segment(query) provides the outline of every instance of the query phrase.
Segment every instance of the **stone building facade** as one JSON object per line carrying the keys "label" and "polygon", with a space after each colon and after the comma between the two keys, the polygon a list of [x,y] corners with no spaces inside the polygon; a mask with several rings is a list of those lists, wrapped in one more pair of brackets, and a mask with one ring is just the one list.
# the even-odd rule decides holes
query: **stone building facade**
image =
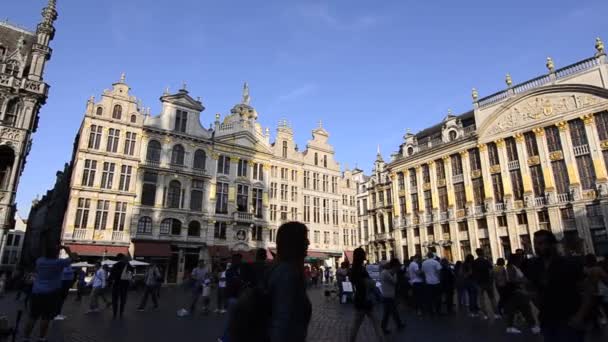
{"label": "stone building facade", "polygon": [[539,229],[551,230],[566,242],[564,247],[604,254],[608,252],[608,182],[606,168],[608,160],[608,64],[603,42],[597,38],[595,56],[557,70],[552,60],[546,62],[548,73],[516,85],[508,74],[506,79],[507,89],[483,98],[473,89],[473,108],[468,112],[458,115],[448,114],[442,122],[415,134],[407,133],[397,153],[386,167],[391,178],[396,228],[399,232],[393,235],[374,235],[374,246],[388,241],[395,246],[395,255],[404,258],[425,252],[431,246],[436,248],[438,253],[452,260],[460,260],[477,248],[484,248],[493,258],[502,257],[519,248],[532,252],[532,235]]}
{"label": "stone building facade", "polygon": [[45,66],[51,55],[50,41],[54,38],[55,29],[53,25],[57,17],[56,0],[49,0],[48,5],[42,10],[42,19],[34,32],[21,28],[7,22],[0,22],[0,246],[4,247],[5,232],[14,226],[15,200],[20,177],[24,168],[32,143],[32,134],[37,130],[38,116],[40,109],[47,99],[49,85],[44,82],[43,76]]}
{"label": "stone building facade", "polygon": [[100,101],[89,100],[77,143],[70,189],[70,198],[63,226],[63,241],[81,255],[94,258],[113,256],[118,253],[129,253],[136,258],[159,263],[164,268],[167,282],[180,282],[200,259],[211,261],[225,260],[231,253],[239,252],[251,260],[254,248],[267,248],[271,257],[278,226],[284,221],[299,220],[309,224],[311,245],[308,252],[312,258],[335,261],[342,258],[356,240],[355,187],[350,171],[341,172],[328,139],[329,133],[320,126],[314,130],[305,150],[300,152],[295,144],[293,131],[285,121],[281,121],[273,143],[268,128],[264,130],[258,121],[258,112],[251,106],[248,85],[243,86],[243,99],[224,118],[218,113],[211,127],[207,128],[200,124],[204,107],[200,100],[191,97],[185,86],[173,95],[167,90],[160,98],[162,108],[159,115],[151,116],[130,93],[124,77],[104,92]]}

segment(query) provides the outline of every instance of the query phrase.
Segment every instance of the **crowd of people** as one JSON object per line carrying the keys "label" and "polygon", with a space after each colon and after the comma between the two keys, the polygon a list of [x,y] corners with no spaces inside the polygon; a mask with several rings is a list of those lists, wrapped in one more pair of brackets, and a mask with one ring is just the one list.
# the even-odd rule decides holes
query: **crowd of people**
{"label": "crowd of people", "polygon": [[[583,341],[587,326],[605,324],[608,311],[608,260],[598,261],[594,255],[578,256],[559,254],[557,238],[550,232],[542,229],[534,234],[535,257],[525,255],[522,249],[493,263],[481,249],[454,264],[437,256],[431,248],[424,258],[417,255],[402,263],[395,258],[384,264],[381,273],[373,278],[369,275],[365,249],[358,248],[353,252],[352,263],[344,262],[334,273],[332,268],[305,264],[308,246],[307,227],[297,221],[281,225],[277,234],[277,249],[274,262],[267,262],[265,249],[257,250],[254,263],[244,263],[240,254],[232,255],[230,262],[209,268],[202,260],[190,273],[188,283],[192,296],[183,314],[210,314],[213,301],[217,315],[227,313],[223,336],[217,337],[220,342],[259,341],[305,341],[313,309],[306,290],[321,283],[336,287],[337,296],[351,300],[355,310],[349,340],[356,341],[360,326],[366,318],[370,319],[377,341],[384,341],[391,332],[389,325],[391,318],[397,331],[407,327],[400,314],[404,302],[415,314],[431,317],[465,312],[472,318],[504,320],[507,334],[520,334],[525,326],[534,334],[542,334],[545,341]],[[76,285],[78,302],[86,288],[91,288],[88,313],[101,312],[100,301],[107,307],[111,307],[114,319],[122,318],[134,272],[127,256],[119,255],[112,267],[98,264],[88,283],[80,269],[70,267],[75,256],[64,246],[67,258],[59,258],[59,247],[45,249],[45,255],[37,260],[35,272],[23,274],[23,285],[17,295],[22,296],[29,309],[29,318],[24,331],[24,341],[29,341],[35,324],[40,321],[39,341],[45,341],[50,320],[63,319],[62,308],[70,289]],[[150,264],[143,277],[144,290],[137,307],[139,311],[144,311],[150,298],[154,309],[159,307],[159,292],[163,277],[157,265]],[[382,305],[382,318],[378,317],[376,307]]]}

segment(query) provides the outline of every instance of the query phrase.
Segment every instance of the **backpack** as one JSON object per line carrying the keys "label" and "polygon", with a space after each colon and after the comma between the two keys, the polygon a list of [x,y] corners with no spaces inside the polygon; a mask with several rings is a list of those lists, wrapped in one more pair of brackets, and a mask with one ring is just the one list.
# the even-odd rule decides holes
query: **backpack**
{"label": "backpack", "polygon": [[271,274],[275,266],[265,270],[262,281],[258,284],[242,288],[242,292],[237,301],[232,308],[232,312],[231,317],[228,323],[228,329],[229,341],[234,342],[269,342],[270,338],[268,330],[271,314],[272,300],[271,291],[268,282]]}

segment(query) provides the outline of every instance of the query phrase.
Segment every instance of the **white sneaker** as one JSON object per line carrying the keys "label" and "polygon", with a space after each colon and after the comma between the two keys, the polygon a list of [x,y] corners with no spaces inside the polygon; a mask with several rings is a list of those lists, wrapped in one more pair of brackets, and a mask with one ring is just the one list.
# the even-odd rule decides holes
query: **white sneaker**
{"label": "white sneaker", "polygon": [[541,329],[538,325],[531,327],[531,332],[536,335],[541,333]]}
{"label": "white sneaker", "polygon": [[522,332],[518,329],[514,327],[509,327],[506,329],[506,333],[511,334],[521,334]]}
{"label": "white sneaker", "polygon": [[65,320],[66,318],[66,316],[60,314],[56,316],[55,315],[54,320]]}

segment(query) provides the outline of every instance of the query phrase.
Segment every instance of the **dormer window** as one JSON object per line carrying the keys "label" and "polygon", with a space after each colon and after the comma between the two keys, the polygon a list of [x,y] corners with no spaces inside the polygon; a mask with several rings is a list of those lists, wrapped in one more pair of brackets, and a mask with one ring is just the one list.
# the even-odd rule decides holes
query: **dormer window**
{"label": "dormer window", "polygon": [[407,149],[407,155],[410,156],[414,154],[414,148],[411,146],[410,145]]}
{"label": "dormer window", "polygon": [[112,118],[115,119],[120,120],[122,115],[122,107],[118,104],[114,106],[112,114]]}
{"label": "dormer window", "polygon": [[131,123],[136,123],[137,119],[136,115],[131,115],[130,120]]}
{"label": "dormer window", "polygon": [[5,68],[5,73],[10,75],[16,77],[20,74],[19,73],[20,70],[18,61],[14,60],[9,60]]}
{"label": "dormer window", "polygon": [[457,136],[457,132],[455,130],[451,130],[449,133],[449,141],[453,141],[456,140]]}
{"label": "dormer window", "polygon": [[282,144],[282,156],[283,158],[287,158],[287,156],[288,146],[287,141],[283,141]]}
{"label": "dormer window", "polygon": [[103,109],[100,105],[99,107],[97,107],[96,111],[96,115],[101,116],[103,113]]}
{"label": "dormer window", "polygon": [[187,122],[187,115],[188,113],[184,111],[178,109],[176,112],[175,121],[175,125],[174,130],[178,132],[186,132]]}
{"label": "dormer window", "polygon": [[324,167],[327,168],[327,155],[324,155],[323,160]]}
{"label": "dormer window", "polygon": [[317,166],[318,166],[318,153],[315,153],[314,156],[314,165]]}

